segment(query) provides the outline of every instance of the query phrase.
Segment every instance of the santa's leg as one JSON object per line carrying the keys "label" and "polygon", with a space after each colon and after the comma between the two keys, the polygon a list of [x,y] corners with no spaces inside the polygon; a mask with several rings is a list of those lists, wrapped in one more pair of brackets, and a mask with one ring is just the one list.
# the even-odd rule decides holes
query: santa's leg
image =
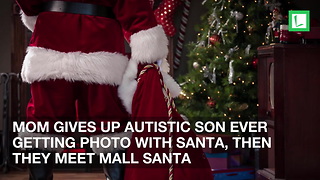
{"label": "santa's leg", "polygon": [[[124,179],[124,175],[125,165],[121,163],[117,162],[113,163],[107,164],[103,164],[103,169],[107,180],[122,180]],[[117,153],[120,157],[123,157],[123,154],[125,154],[125,151],[121,151],[117,152],[111,153],[112,160]]]}
{"label": "santa's leg", "polygon": [[[124,138],[131,137],[131,133],[123,132],[125,125],[129,121],[129,116],[118,97],[117,87],[112,85],[90,84],[82,83],[80,87],[82,90],[80,95],[79,93],[78,104],[78,112],[80,120],[90,120],[96,122],[96,129],[95,134],[86,134],[92,137],[94,141],[98,141],[103,138],[113,138],[111,137]],[[118,162],[108,163],[103,164],[103,169],[107,180],[123,180],[124,176],[124,171],[125,165]],[[118,144],[115,148],[113,144],[112,144],[107,148],[103,148],[98,146],[92,147],[92,150],[98,155],[105,154],[105,158],[106,157],[111,154],[111,159],[113,160],[115,156],[123,157],[126,151]],[[109,129],[107,133],[105,128],[102,132],[100,125],[103,124],[106,129],[111,122],[115,123],[118,122],[122,126],[113,130]],[[111,143],[114,143],[112,140]]]}
{"label": "santa's leg", "polygon": [[51,153],[51,154],[47,160],[46,163],[43,157],[40,158],[41,163],[37,164],[29,164],[29,180],[53,180],[53,173],[54,159],[54,155],[51,152],[38,149],[31,149],[27,150],[27,153],[43,153],[46,155],[49,153]]}
{"label": "santa's leg", "polygon": [[[19,136],[22,138],[28,138],[32,137],[41,138],[59,138],[61,141],[64,135],[70,135],[65,133],[58,133],[54,131],[54,123],[58,121],[75,121],[75,99],[73,94],[73,84],[64,80],[49,80],[47,81],[43,81],[35,82],[31,84],[31,91],[32,97],[27,107],[27,121],[38,123],[46,124],[48,123],[49,125],[45,132],[40,133],[36,132],[19,132]],[[29,149],[28,148],[27,153],[44,153],[46,154],[51,153],[51,154],[46,163],[42,157],[40,164],[32,163],[28,164],[29,172],[29,180],[53,180],[54,152],[62,152],[64,147],[56,146],[50,146],[53,139],[49,139],[46,144],[44,140],[37,143],[34,140],[31,145],[29,145],[33,147]]]}

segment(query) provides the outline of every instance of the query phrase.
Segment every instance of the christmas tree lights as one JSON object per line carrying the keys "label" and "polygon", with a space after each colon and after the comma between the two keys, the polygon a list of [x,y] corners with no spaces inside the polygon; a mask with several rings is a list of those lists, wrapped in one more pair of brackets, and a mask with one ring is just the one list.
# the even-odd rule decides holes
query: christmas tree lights
{"label": "christmas tree lights", "polygon": [[202,17],[202,24],[198,26],[198,41],[190,45],[189,62],[189,72],[179,78],[183,91],[177,101],[179,112],[187,116],[191,121],[195,120],[210,121],[222,121],[239,120],[244,121],[257,120],[257,67],[256,48],[264,43],[265,34],[268,22],[270,21],[269,12],[266,8],[265,3],[257,0],[206,0],[203,4],[208,8],[208,12]]}

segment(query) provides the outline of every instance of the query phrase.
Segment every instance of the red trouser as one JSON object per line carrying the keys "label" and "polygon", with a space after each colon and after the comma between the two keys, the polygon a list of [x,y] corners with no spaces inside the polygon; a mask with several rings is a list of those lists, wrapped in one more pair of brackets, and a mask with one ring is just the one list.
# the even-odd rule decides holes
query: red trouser
{"label": "red trouser", "polygon": [[[51,80],[49,81],[45,81],[35,82],[31,84],[31,93],[32,97],[27,108],[27,121],[41,122],[48,121],[50,122],[50,134],[54,134],[56,133],[53,128],[54,123],[58,121],[89,121],[91,120],[96,122],[97,128],[96,132],[92,134],[101,134],[100,123],[102,122],[117,121],[125,125],[128,120],[129,115],[124,108],[118,96],[117,90],[117,86],[93,84],[87,84],[84,82],[71,82],[64,80]],[[68,133],[61,133],[67,135],[73,134],[70,132]],[[120,127],[118,131],[122,131]]]}

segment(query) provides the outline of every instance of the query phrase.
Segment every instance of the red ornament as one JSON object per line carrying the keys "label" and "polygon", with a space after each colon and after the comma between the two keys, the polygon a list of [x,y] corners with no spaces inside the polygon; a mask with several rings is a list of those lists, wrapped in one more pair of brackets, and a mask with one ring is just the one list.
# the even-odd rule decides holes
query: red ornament
{"label": "red ornament", "polygon": [[220,42],[221,37],[219,35],[215,34],[213,35],[208,39],[210,40],[210,44],[214,45],[215,43]]}
{"label": "red ornament", "polygon": [[209,99],[206,104],[207,104],[208,107],[213,108],[215,107],[216,103],[217,102],[211,99]]}
{"label": "red ornament", "polygon": [[257,68],[258,64],[258,58],[256,57],[254,57],[252,63],[253,67],[256,68]]}

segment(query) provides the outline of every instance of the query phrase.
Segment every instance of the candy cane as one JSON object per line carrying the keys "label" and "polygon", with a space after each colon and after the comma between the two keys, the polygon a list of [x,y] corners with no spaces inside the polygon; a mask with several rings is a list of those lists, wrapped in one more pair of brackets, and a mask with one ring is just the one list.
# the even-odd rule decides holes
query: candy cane
{"label": "candy cane", "polygon": [[188,22],[190,8],[191,2],[190,0],[185,0],[182,16],[181,22],[178,39],[176,50],[175,52],[174,65],[173,64],[174,69],[177,69],[179,67],[182,53],[183,46],[184,44],[186,31],[186,27]]}

